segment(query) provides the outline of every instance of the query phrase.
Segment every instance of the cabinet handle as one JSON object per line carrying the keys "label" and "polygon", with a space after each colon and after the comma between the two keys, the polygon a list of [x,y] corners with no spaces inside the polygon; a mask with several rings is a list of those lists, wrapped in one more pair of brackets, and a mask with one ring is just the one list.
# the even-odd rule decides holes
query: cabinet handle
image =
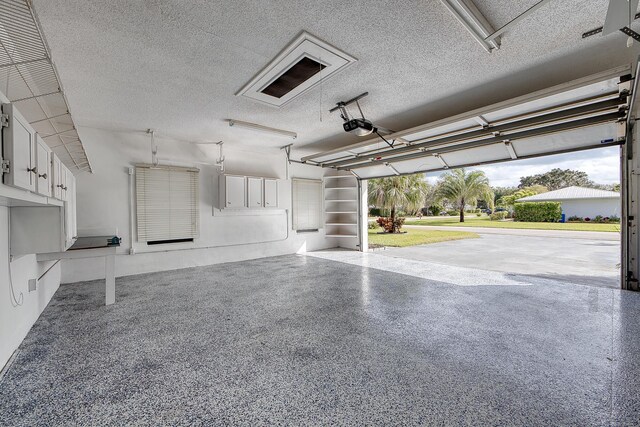
{"label": "cabinet handle", "polygon": [[38,177],[41,178],[47,179],[47,174],[45,173],[43,174],[39,174]]}
{"label": "cabinet handle", "polygon": [[31,168],[27,168],[27,172],[31,172],[35,174],[37,174],[37,168],[35,167]]}

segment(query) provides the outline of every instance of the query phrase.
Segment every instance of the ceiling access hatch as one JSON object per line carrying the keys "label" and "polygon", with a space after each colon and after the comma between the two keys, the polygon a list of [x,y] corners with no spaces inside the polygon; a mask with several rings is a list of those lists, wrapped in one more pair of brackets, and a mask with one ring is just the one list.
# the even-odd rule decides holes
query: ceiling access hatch
{"label": "ceiling access hatch", "polygon": [[325,152],[302,157],[303,162],[351,172],[363,179],[436,171],[550,155],[623,144],[626,137],[626,121],[633,83],[629,67],[621,67],[490,106],[388,135],[387,140],[396,140],[392,148],[378,137]]}
{"label": "ceiling access hatch", "polygon": [[298,96],[357,61],[355,58],[310,34],[304,32],[291,43],[269,64],[240,90],[235,95],[243,96],[262,103],[278,107],[283,106]]}

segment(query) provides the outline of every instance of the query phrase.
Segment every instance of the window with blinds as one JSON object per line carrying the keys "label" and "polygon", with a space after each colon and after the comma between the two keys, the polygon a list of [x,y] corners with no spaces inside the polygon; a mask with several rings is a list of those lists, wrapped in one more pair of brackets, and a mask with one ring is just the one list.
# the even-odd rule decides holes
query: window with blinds
{"label": "window with blinds", "polygon": [[137,165],[136,170],[137,228],[138,242],[145,242],[149,245],[155,244],[191,241],[199,235],[199,169],[168,166],[157,166]]}
{"label": "window with blinds", "polygon": [[299,231],[316,231],[322,228],[322,205],[323,201],[322,192],[322,181],[318,180],[298,179],[293,179],[292,200],[292,205],[293,229]]}

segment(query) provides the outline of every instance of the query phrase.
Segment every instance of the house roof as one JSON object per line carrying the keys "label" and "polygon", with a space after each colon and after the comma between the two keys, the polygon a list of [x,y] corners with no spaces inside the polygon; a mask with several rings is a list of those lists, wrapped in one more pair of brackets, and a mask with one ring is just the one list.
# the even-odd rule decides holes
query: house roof
{"label": "house roof", "polygon": [[521,202],[556,201],[580,199],[605,199],[620,198],[620,194],[616,192],[604,190],[589,188],[575,186],[571,186],[565,188],[522,198],[516,201]]}

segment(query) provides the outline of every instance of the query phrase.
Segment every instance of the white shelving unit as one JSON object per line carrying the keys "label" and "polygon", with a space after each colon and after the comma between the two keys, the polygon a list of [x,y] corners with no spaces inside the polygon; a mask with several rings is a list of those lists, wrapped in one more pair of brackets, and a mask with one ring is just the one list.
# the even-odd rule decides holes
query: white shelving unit
{"label": "white shelving unit", "polygon": [[358,220],[357,216],[358,208],[358,188],[356,178],[350,175],[337,175],[333,176],[324,176],[324,187],[325,227],[327,237],[348,238],[358,238]]}

